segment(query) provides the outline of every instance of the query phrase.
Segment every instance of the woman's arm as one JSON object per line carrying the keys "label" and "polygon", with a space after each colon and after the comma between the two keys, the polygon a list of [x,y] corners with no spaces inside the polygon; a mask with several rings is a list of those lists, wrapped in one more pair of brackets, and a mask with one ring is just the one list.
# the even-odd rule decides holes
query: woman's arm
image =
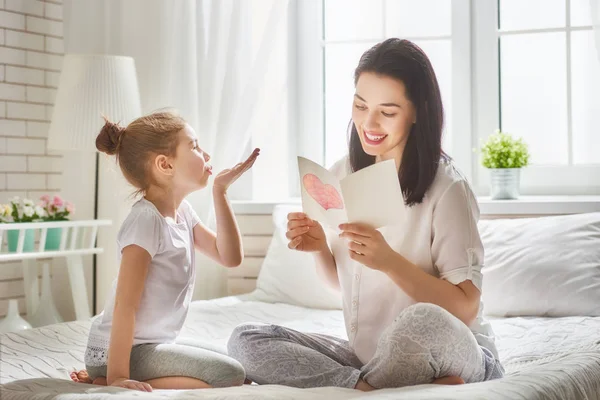
{"label": "woman's arm", "polygon": [[348,245],[351,258],[368,267],[379,270],[387,275],[409,296],[417,302],[423,302],[435,304],[445,309],[469,326],[476,317],[478,312],[480,299],[480,292],[470,280],[466,280],[456,285],[427,273],[392,249],[379,231],[360,224],[344,224],[339,227],[344,231],[340,236],[349,239]]}
{"label": "woman's arm", "polygon": [[329,286],[339,291],[341,288],[337,272],[337,266],[333,255],[328,245],[325,243],[325,247],[321,250],[313,254],[318,274]]}
{"label": "woman's arm", "polygon": [[107,384],[111,385],[129,379],[130,365],[130,357],[133,341],[135,325],[135,318],[142,294],[151,259],[150,254],[140,246],[130,245],[123,249],[121,264],[118,277],[108,356]]}
{"label": "woman's arm", "polygon": [[396,263],[390,263],[382,272],[386,273],[404,292],[417,302],[422,302],[435,304],[445,309],[462,321],[468,326],[474,321],[478,313],[480,301],[480,292],[474,284],[470,280],[466,280],[456,285],[427,273],[414,264],[404,258],[400,254],[396,253],[398,257]]}

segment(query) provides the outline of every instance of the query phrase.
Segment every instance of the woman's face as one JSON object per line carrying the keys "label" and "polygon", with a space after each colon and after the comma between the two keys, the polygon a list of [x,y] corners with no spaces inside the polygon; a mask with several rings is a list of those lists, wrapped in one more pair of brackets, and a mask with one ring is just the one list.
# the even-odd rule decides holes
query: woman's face
{"label": "woman's face", "polygon": [[399,80],[369,72],[365,72],[360,75],[356,84],[352,114],[352,119],[358,133],[363,150],[368,154],[376,157],[377,161],[395,159],[398,167],[399,166],[406,141],[412,126],[416,121],[416,111],[414,106],[407,97],[404,83]]}

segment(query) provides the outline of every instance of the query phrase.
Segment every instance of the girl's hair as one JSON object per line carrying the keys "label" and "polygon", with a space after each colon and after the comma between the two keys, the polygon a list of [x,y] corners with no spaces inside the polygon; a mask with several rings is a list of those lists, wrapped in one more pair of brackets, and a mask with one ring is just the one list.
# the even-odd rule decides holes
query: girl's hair
{"label": "girl's hair", "polygon": [[[436,175],[440,159],[447,156],[441,149],[444,114],[439,86],[432,66],[426,54],[415,44],[407,40],[392,38],[377,44],[363,54],[355,71],[355,86],[361,74],[368,72],[397,79],[405,85],[407,98],[414,104],[416,112],[416,122],[412,126],[406,142],[398,175],[406,205],[410,206],[421,203]],[[357,171],[375,163],[375,157],[367,154],[362,148],[356,127],[350,122],[349,155],[352,170]]]}
{"label": "girl's hair", "polygon": [[105,117],[105,124],[96,139],[96,146],[99,151],[111,155],[115,155],[121,170],[127,180],[138,189],[138,193],[144,193],[154,181],[151,172],[151,164],[157,155],[175,156],[176,150],[179,140],[178,132],[185,128],[185,121],[173,111],[160,111],[138,118],[125,127],[110,121]]}

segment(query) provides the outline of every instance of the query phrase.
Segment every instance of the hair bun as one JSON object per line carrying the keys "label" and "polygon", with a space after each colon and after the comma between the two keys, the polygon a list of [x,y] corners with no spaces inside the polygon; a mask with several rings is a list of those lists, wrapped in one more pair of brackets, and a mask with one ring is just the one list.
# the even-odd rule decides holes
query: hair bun
{"label": "hair bun", "polygon": [[98,135],[96,139],[96,148],[101,152],[111,155],[117,154],[120,144],[121,138],[125,130],[125,128],[117,124],[110,121],[104,116],[105,123],[103,127]]}

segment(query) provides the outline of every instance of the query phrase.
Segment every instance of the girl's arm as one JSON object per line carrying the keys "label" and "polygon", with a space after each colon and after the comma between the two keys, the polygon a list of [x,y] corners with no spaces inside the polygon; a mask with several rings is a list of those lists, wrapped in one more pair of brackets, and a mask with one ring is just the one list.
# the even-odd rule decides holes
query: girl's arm
{"label": "girl's arm", "polygon": [[215,189],[213,193],[217,227],[217,232],[216,234],[201,223],[196,224],[193,231],[195,248],[208,256],[220,264],[227,267],[235,267],[240,265],[243,260],[243,251],[240,232],[232,209],[228,200],[226,191]]}
{"label": "girl's arm", "polygon": [[227,190],[231,184],[235,182],[238,178],[251,168],[259,154],[259,149],[255,149],[245,162],[238,164],[231,169],[227,169],[219,173],[215,178],[213,188],[213,197],[216,217],[217,229],[216,234],[201,223],[196,224],[193,231],[194,235],[194,244],[197,249],[222,265],[228,267],[235,267],[240,265],[243,260],[243,250],[241,236],[234,214],[227,197]]}
{"label": "girl's arm", "polygon": [[136,312],[140,302],[151,259],[150,254],[140,246],[130,245],[123,249],[121,264],[118,277],[108,356],[107,385],[113,385],[123,381],[129,380],[130,362],[130,355],[133,342]]}

